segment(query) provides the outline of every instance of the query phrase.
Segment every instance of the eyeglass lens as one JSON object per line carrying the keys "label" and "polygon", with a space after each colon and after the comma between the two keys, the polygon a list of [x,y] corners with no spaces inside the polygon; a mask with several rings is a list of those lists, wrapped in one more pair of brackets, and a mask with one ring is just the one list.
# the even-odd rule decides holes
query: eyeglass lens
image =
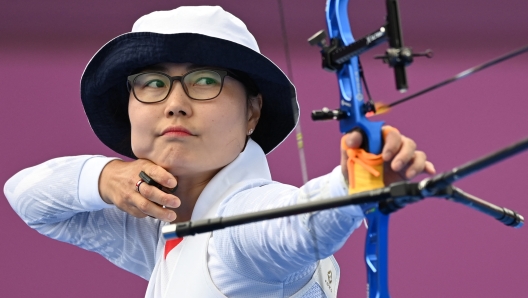
{"label": "eyeglass lens", "polygon": [[[186,74],[180,79],[180,81],[184,90],[188,96],[194,99],[203,100],[212,99],[220,94],[222,87],[222,76],[217,72],[213,70],[197,70]],[[169,94],[171,87],[171,80],[169,76],[159,73],[144,73],[136,77],[133,82],[133,90],[137,99],[143,102],[157,102],[163,100]]]}

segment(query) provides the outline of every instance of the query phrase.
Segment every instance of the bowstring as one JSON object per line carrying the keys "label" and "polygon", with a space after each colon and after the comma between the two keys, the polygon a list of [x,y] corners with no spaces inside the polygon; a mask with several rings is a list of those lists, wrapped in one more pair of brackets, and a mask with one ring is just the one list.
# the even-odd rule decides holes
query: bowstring
{"label": "bowstring", "polygon": [[[301,120],[298,113],[294,113],[294,122],[297,117],[298,121],[295,130],[298,150],[299,154],[303,184],[304,186],[308,181],[308,177],[305,156],[304,151],[304,147],[303,138],[301,130]],[[281,29],[285,54],[286,63],[287,71],[287,75],[290,79],[293,85],[294,83],[293,73],[292,69],[286,28],[284,13],[283,9],[282,0],[278,0],[279,12],[281,25]],[[321,261],[318,245],[316,231],[313,227],[313,222],[308,219],[307,224],[310,230],[310,235],[312,236],[312,240],[314,244],[314,254],[317,261],[317,265],[316,270],[319,271],[319,275],[323,276],[322,268],[319,264],[320,259]],[[295,99],[292,99],[292,108],[295,112],[296,104]]]}
{"label": "bowstring", "polygon": [[[302,132],[301,127],[301,120],[298,114],[294,112],[294,121],[298,118],[298,122],[295,128],[295,131],[300,161],[301,171],[303,181],[303,185],[308,182],[308,178],[306,162],[304,150],[304,145]],[[294,85],[294,81],[289,50],[288,41],[283,10],[282,1],[278,0],[279,9],[281,25],[281,29],[285,54],[286,61],[287,75],[292,83]],[[295,99],[292,99],[292,108],[295,112],[297,105]]]}

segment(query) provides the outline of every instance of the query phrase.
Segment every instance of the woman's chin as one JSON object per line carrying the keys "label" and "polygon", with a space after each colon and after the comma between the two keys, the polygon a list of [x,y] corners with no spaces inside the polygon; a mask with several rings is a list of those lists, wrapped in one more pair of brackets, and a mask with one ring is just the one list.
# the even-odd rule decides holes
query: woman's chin
{"label": "woman's chin", "polygon": [[[211,155],[199,154],[196,150],[191,152],[184,150],[176,150],[162,150],[155,152],[149,152],[149,154],[141,154],[142,157],[138,156],[138,158],[142,158],[147,159],[171,173],[173,176],[178,177],[202,175],[209,175],[213,172],[217,172],[226,165],[231,162],[233,158],[221,158],[212,159]],[[219,159],[223,162],[218,162]]]}
{"label": "woman's chin", "polygon": [[178,175],[183,175],[187,174],[191,171],[193,170],[193,166],[180,159],[181,160],[173,160],[162,159],[158,160],[152,160],[154,163],[162,167],[175,176]]}
{"label": "woman's chin", "polygon": [[189,152],[186,152],[180,149],[172,148],[169,146],[165,146],[161,149],[158,150],[154,149],[142,155],[147,159],[164,168],[175,167],[180,167],[186,164],[192,164],[193,155]]}

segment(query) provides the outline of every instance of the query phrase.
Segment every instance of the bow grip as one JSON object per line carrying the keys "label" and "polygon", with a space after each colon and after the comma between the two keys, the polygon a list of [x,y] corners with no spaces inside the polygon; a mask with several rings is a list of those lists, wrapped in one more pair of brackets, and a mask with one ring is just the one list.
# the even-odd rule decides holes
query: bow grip
{"label": "bow grip", "polygon": [[[384,187],[383,176],[384,173],[383,164],[384,163],[381,152],[376,153],[371,153],[362,148],[351,148],[347,146],[345,141],[346,135],[341,138],[341,149],[345,151],[347,155],[347,168],[349,187],[349,194],[380,188]],[[398,132],[398,130],[389,126],[382,127],[382,131],[383,140],[385,140],[388,134],[392,131]],[[364,137],[366,135],[362,133]]]}

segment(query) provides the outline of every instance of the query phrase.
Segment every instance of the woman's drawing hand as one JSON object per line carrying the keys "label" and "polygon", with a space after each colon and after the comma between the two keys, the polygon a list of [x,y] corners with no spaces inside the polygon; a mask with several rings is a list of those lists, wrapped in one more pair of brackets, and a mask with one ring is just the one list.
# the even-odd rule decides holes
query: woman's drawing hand
{"label": "woman's drawing hand", "polygon": [[141,218],[149,216],[168,222],[174,221],[177,217],[175,212],[169,208],[178,208],[181,203],[179,198],[172,194],[168,194],[153,186],[142,183],[139,186],[139,193],[136,189],[136,184],[140,179],[139,174],[142,170],[153,179],[162,185],[168,188],[174,188],[177,184],[176,178],[171,174],[161,167],[145,159],[141,159],[129,162],[118,160],[113,160],[106,165],[101,174],[99,181],[99,191],[101,196],[105,202],[116,205],[118,208],[136,217]]}

